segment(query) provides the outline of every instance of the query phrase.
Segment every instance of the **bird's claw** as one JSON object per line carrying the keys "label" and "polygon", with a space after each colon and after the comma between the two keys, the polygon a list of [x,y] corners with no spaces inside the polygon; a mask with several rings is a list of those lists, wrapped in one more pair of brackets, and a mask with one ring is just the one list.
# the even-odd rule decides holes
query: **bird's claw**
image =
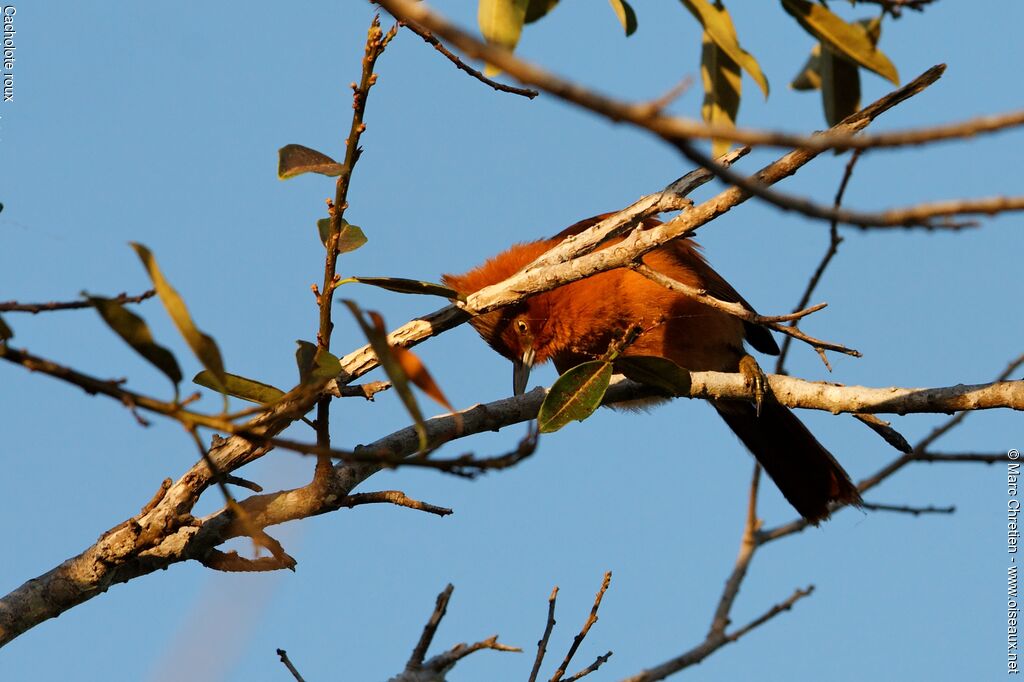
{"label": "bird's claw", "polygon": [[756,415],[760,418],[763,402],[769,390],[766,375],[753,357],[749,355],[745,355],[741,360],[739,364],[739,370],[745,379],[745,384],[753,389]]}

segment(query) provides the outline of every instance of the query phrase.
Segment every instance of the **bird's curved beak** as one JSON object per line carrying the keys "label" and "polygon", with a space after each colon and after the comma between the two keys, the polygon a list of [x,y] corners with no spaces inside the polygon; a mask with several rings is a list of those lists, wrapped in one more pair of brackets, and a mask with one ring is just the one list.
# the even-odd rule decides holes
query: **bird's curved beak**
{"label": "bird's curved beak", "polygon": [[535,353],[531,345],[523,353],[522,357],[513,363],[513,385],[514,395],[518,396],[524,393],[528,382],[531,370],[535,357]]}

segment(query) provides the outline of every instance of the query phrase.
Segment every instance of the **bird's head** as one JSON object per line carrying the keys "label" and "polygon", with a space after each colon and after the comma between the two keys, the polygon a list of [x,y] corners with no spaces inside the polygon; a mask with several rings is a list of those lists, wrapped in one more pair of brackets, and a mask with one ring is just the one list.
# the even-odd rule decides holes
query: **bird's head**
{"label": "bird's head", "polygon": [[[524,392],[532,365],[544,363],[549,359],[552,351],[552,336],[549,293],[531,297],[516,305],[474,317],[470,322],[486,342],[499,353],[513,362],[513,388],[516,395]],[[550,248],[550,244],[544,241],[517,245],[487,261],[482,265],[462,275],[443,275],[444,284],[465,296],[502,281],[513,275]]]}

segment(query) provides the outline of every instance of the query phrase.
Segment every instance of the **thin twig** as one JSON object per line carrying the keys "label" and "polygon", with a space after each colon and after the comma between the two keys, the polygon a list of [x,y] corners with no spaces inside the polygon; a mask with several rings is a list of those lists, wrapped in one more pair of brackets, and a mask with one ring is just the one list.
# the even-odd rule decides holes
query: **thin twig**
{"label": "thin twig", "polygon": [[680,670],[697,664],[725,645],[737,641],[748,633],[781,613],[790,610],[797,601],[813,593],[814,586],[812,585],[805,589],[798,589],[787,599],[773,606],[763,614],[733,632],[708,638],[697,646],[670,660],[628,678],[622,682],[653,682],[664,678]]}
{"label": "thin twig", "polygon": [[451,597],[454,587],[450,582],[437,597],[434,609],[424,628],[420,638],[415,647],[406,666],[406,670],[415,670],[421,668],[427,652],[434,637],[437,629],[446,612],[447,606]]}
{"label": "thin twig", "polygon": [[[381,30],[379,16],[375,15],[368,32],[359,84],[353,83],[353,111],[348,136],[345,141],[346,153],[337,179],[334,201],[329,205],[330,229],[325,244],[325,253],[323,284],[317,296],[319,307],[319,326],[317,334],[317,350],[329,351],[334,324],[332,318],[334,289],[339,278],[337,272],[337,262],[340,255],[339,242],[343,224],[343,217],[348,205],[347,197],[352,175],[362,151],[359,145],[360,138],[366,127],[364,119],[369,92],[378,79],[373,70],[377,60],[397,32],[397,24],[386,33]],[[317,414],[315,422],[318,446],[330,448],[330,411],[331,397],[326,395],[317,400]],[[333,474],[331,459],[318,456],[314,477],[318,484],[325,489],[330,487]]]}
{"label": "thin twig", "polygon": [[842,345],[811,337],[792,325],[780,324],[784,322],[798,320],[824,308],[828,304],[822,303],[790,314],[774,316],[762,316],[738,303],[725,301],[711,296],[706,290],[691,286],[663,274],[640,262],[634,262],[630,268],[650,280],[668,289],[679,292],[712,308],[720,310],[750,323],[764,326],[807,343],[819,351],[830,350],[855,357],[862,357],[860,352]]}
{"label": "thin twig", "polygon": [[541,639],[538,641],[537,652],[528,682],[535,682],[547,650],[547,645],[551,634],[556,622],[554,617],[555,613],[556,601],[559,589],[556,585],[550,594],[548,602],[548,614],[545,629]]}
{"label": "thin twig", "polygon": [[399,24],[419,36],[427,43],[431,45],[457,67],[479,81],[498,91],[519,95],[532,99],[539,95],[538,91],[527,88],[520,88],[496,82],[487,77],[482,73],[464,63],[460,58],[445,47],[433,34],[414,23],[409,21],[400,21]]}
{"label": "thin twig", "polygon": [[584,640],[593,624],[597,622],[598,618],[598,611],[604,595],[610,584],[612,573],[613,572],[609,571],[605,573],[600,589],[596,594],[592,608],[588,617],[580,631],[574,638],[572,643],[562,663],[551,678],[549,682],[559,682],[565,673],[571,661],[579,647]]}
{"label": "thin twig", "polygon": [[[32,303],[21,303],[13,301],[0,302],[0,312],[25,312],[35,314],[46,312],[90,308],[94,307],[93,303],[88,300],[62,302]],[[119,304],[134,303],[139,303],[155,295],[155,290],[149,290],[138,295],[130,296],[125,292],[120,293],[111,300]]]}
{"label": "thin twig", "polygon": [[894,505],[864,502],[860,508],[871,511],[885,511],[909,514],[915,516],[926,514],[950,514],[955,513],[956,507],[951,505],[943,507],[930,506],[922,507],[917,507],[905,505]]}
{"label": "thin twig", "polygon": [[296,682],[304,682],[303,678],[291,662],[285,650],[278,648],[276,651],[281,661],[293,676]]}
{"label": "thin twig", "polygon": [[[825,254],[812,274],[799,301],[793,311],[799,311],[807,306],[825,271],[838,251],[839,246],[843,240],[838,231],[838,221],[834,219],[830,221],[829,244]],[[855,166],[861,155],[861,150],[855,150],[846,165],[833,202],[834,209],[840,207]],[[775,374],[783,374],[785,362],[793,338],[787,335],[783,340],[780,352],[776,362]],[[793,320],[789,326],[797,327],[797,321]]]}
{"label": "thin twig", "polygon": [[349,508],[365,504],[386,503],[435,514],[442,517],[453,513],[452,509],[433,505],[407,497],[402,491],[394,490],[352,494],[347,496],[341,501],[340,506]]}

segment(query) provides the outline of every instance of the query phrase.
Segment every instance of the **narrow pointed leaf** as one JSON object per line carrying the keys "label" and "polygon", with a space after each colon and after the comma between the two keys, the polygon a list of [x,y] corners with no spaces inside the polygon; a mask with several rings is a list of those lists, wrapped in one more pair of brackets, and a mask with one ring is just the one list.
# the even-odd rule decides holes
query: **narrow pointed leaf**
{"label": "narrow pointed leaf", "polygon": [[309,172],[330,176],[337,176],[341,174],[343,166],[327,155],[302,145],[290,144],[279,149],[278,178],[284,180]]}
{"label": "narrow pointed leaf", "polygon": [[[262,404],[268,404],[276,401],[284,396],[285,392],[271,385],[241,376],[227,373],[223,391],[230,395],[251,402]],[[208,370],[202,370],[191,380],[198,385],[217,390],[216,379]]]}
{"label": "narrow pointed leaf", "polygon": [[[356,250],[366,243],[368,240],[360,227],[353,225],[342,219],[342,226],[337,245],[339,253],[347,253]],[[330,233],[331,223],[331,219],[325,218],[317,221],[317,227],[321,242],[326,246]]]}
{"label": "narrow pointed leaf", "polygon": [[[701,73],[705,94],[701,109],[702,117],[708,124],[719,124],[734,127],[740,102],[742,82],[739,67],[734,60],[711,39],[705,31],[702,46]],[[732,144],[728,139],[712,139],[712,156],[717,157],[727,152]]]}
{"label": "narrow pointed leaf", "polygon": [[0,316],[0,342],[13,338],[14,334],[12,330],[4,321]]}
{"label": "narrow pointed leaf", "polygon": [[614,12],[622,25],[627,37],[633,34],[637,28],[637,18],[633,9],[626,0],[609,0]]}
{"label": "narrow pointed leaf", "polygon": [[385,325],[380,315],[372,310],[368,312],[371,322],[367,322],[360,307],[354,301],[346,299],[341,302],[349,308],[366,337],[378,360],[414,422],[419,440],[420,449],[425,450],[428,444],[424,420],[414,395],[409,385],[409,378],[393,352],[388,340]]}
{"label": "narrow pointed leaf", "polygon": [[688,395],[691,387],[691,377],[688,371],[669,359],[655,356],[622,356],[615,360],[614,369],[634,381],[661,389],[672,395]]}
{"label": "narrow pointed leaf", "polygon": [[612,363],[601,360],[594,360],[579,365],[562,374],[552,386],[538,413],[539,432],[546,433],[557,431],[572,421],[581,421],[591,415],[600,404],[607,390],[612,374]]}
{"label": "narrow pointed leaf", "polygon": [[89,300],[107,325],[138,353],[163,373],[177,386],[183,378],[180,368],[174,356],[169,350],[155,342],[151,332],[143,318],[130,311],[115,300],[100,297],[88,296]]}
{"label": "narrow pointed leaf", "polygon": [[869,29],[860,23],[848,23],[822,5],[804,0],[781,0],[786,11],[798,21],[805,30],[834,51],[865,68],[876,73],[897,85],[899,84],[899,76],[896,68],[884,53],[876,48],[871,39]]}
{"label": "narrow pointed leaf", "polygon": [[794,79],[790,82],[790,88],[799,91],[807,91],[816,90],[821,87],[820,59],[821,51],[821,43],[816,43],[813,48],[810,55],[801,70]]}
{"label": "narrow pointed leaf", "polygon": [[553,9],[558,4],[559,0],[529,0],[525,15],[525,23],[532,23],[543,17]]}
{"label": "narrow pointed leaf", "polygon": [[820,57],[821,93],[824,112],[827,124],[831,127],[860,108],[861,87],[858,66],[827,46],[823,46]]}
{"label": "narrow pointed leaf", "polygon": [[436,383],[420,358],[410,350],[399,346],[390,346],[391,351],[407,376],[421,390],[450,412],[456,412]]}
{"label": "narrow pointed leaf", "polygon": [[226,377],[221,354],[214,339],[199,330],[192,319],[182,298],[166,279],[149,249],[138,243],[132,242],[131,245],[142,261],[148,273],[160,299],[175,325],[203,366],[212,373],[215,378],[223,383]]}
{"label": "narrow pointed leaf", "polygon": [[[481,33],[487,42],[512,51],[518,43],[522,30],[530,0],[479,0],[478,9],[478,22]],[[488,64],[485,69],[485,74],[489,76],[500,74],[500,69]]]}
{"label": "narrow pointed leaf", "polygon": [[769,84],[761,69],[757,60],[740,46],[735,29],[728,11],[722,6],[713,5],[707,0],[680,0],[698,20],[704,28],[706,35],[737,64],[753,78],[767,99],[769,92]]}
{"label": "narrow pointed leaf", "polygon": [[436,283],[401,278],[379,277],[353,277],[352,280],[362,283],[401,293],[427,295],[432,295],[450,299],[465,300],[460,294],[452,289]]}

